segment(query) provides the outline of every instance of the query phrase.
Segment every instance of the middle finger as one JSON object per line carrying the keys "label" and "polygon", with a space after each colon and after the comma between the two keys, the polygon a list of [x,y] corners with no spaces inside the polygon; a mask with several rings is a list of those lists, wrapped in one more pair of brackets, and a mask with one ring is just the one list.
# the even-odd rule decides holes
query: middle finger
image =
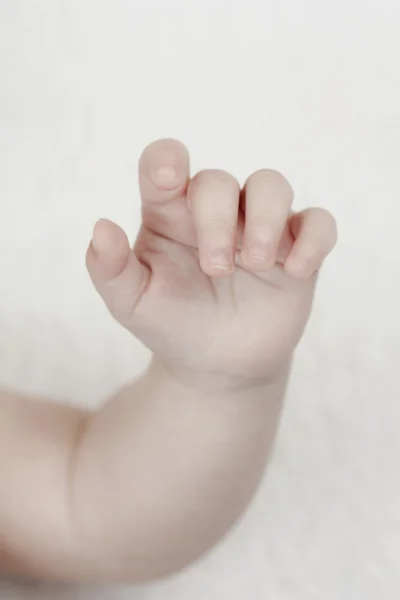
{"label": "middle finger", "polygon": [[245,213],[245,225],[242,258],[244,263],[250,268],[256,270],[262,270],[267,269],[275,264],[279,245],[293,201],[293,191],[287,180],[278,172],[271,170],[264,169],[256,172],[248,179],[243,191],[243,209]]}
{"label": "middle finger", "polygon": [[188,193],[188,203],[193,215],[194,224],[196,229],[200,264],[204,272],[211,276],[228,276],[233,272],[235,265],[236,235],[240,193],[240,187],[236,179],[228,173],[223,171],[210,170],[201,172],[194,177],[189,184]]}

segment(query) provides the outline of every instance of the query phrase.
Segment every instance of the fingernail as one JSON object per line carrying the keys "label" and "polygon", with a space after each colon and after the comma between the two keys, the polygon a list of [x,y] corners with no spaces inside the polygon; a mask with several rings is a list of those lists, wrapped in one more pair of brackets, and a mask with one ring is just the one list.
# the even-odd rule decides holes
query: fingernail
{"label": "fingernail", "polygon": [[220,269],[225,270],[230,270],[232,267],[232,259],[230,254],[227,250],[223,249],[215,249],[210,252],[209,257],[209,263],[211,267]]}
{"label": "fingernail", "polygon": [[179,183],[179,176],[177,170],[172,166],[163,166],[155,169],[152,174],[152,178],[154,183],[158,186],[164,188],[170,188],[174,189]]}
{"label": "fingernail", "polygon": [[250,260],[264,263],[269,262],[270,256],[270,247],[268,243],[261,242],[252,242],[246,251],[246,254]]}

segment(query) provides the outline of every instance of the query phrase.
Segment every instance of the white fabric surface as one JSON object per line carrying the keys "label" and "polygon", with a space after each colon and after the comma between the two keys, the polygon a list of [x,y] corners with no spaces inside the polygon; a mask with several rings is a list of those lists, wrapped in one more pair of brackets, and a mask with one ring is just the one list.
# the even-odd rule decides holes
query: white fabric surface
{"label": "white fabric surface", "polygon": [[297,207],[319,202],[334,212],[339,222],[340,244],[324,271],[311,324],[299,350],[275,456],[257,500],[234,533],[203,562],[173,581],[144,588],[80,589],[0,584],[0,599],[230,600],[397,600],[400,596],[400,443],[399,368],[400,342],[398,321],[400,262],[398,239],[400,116],[400,6],[397,0],[229,0],[0,0],[0,265],[2,282],[0,300],[0,384],[92,405],[144,367],[148,354],[126,333],[114,324],[92,289],[85,272],[83,256],[95,219],[107,215],[135,234],[140,217],[135,164],[144,145],[156,137],[180,137],[193,151],[193,169],[216,166],[230,170],[241,179],[260,166],[276,167],[288,176],[297,192]]}

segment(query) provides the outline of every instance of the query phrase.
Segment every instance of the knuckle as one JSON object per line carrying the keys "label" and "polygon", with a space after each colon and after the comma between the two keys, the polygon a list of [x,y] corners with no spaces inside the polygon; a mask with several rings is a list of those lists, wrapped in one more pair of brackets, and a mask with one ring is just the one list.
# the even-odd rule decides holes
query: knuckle
{"label": "knuckle", "polygon": [[254,172],[247,181],[246,186],[258,185],[267,186],[276,189],[286,197],[292,201],[294,196],[294,190],[286,177],[278,171],[273,169],[263,168]]}
{"label": "knuckle", "polygon": [[283,228],[285,224],[281,216],[271,211],[265,210],[260,210],[250,218],[246,217],[246,224],[252,228],[261,229],[265,229],[272,232],[280,232]]}
{"label": "knuckle", "polygon": [[235,225],[236,224],[232,224],[232,220],[225,215],[217,214],[210,214],[205,217],[204,222],[204,226],[210,229],[217,230],[230,230],[234,229]]}
{"label": "knuckle", "polygon": [[212,186],[221,187],[228,187],[239,190],[239,185],[235,177],[226,171],[214,169],[215,170],[203,170],[196,174],[192,180],[192,184],[197,188],[197,191],[199,191]]}
{"label": "knuckle", "polygon": [[319,242],[328,242],[329,245],[333,245],[336,243],[338,236],[338,230],[337,223],[334,217],[327,209],[320,207],[314,207],[306,209],[305,213],[313,216],[312,222],[313,224],[313,236],[321,241]]}

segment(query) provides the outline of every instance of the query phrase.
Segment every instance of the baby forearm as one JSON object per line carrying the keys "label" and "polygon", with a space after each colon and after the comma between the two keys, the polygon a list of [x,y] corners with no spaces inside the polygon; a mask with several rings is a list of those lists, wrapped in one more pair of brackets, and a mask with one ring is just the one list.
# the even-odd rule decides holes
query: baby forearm
{"label": "baby forearm", "polygon": [[261,476],[276,429],[286,376],[267,386],[240,393],[201,393],[180,385],[159,366],[153,364],[150,371],[92,415],[66,407],[3,395],[0,399],[0,576],[6,572],[49,579],[141,581],[163,576],[180,569],[207,551],[235,522],[251,498]]}
{"label": "baby forearm", "polygon": [[77,545],[71,531],[69,494],[72,460],[77,437],[87,418],[87,414],[72,407],[25,398],[3,391],[0,395],[0,576],[11,575],[45,578],[67,577],[73,571]]}
{"label": "baby forearm", "polygon": [[148,373],[110,403],[90,420],[76,456],[73,495],[74,520],[77,533],[92,558],[96,578],[144,580],[162,576],[180,569],[207,551],[236,521],[251,498],[262,474],[277,424],[287,374],[268,386],[238,393],[200,393],[178,384],[159,366],[153,365]]}

